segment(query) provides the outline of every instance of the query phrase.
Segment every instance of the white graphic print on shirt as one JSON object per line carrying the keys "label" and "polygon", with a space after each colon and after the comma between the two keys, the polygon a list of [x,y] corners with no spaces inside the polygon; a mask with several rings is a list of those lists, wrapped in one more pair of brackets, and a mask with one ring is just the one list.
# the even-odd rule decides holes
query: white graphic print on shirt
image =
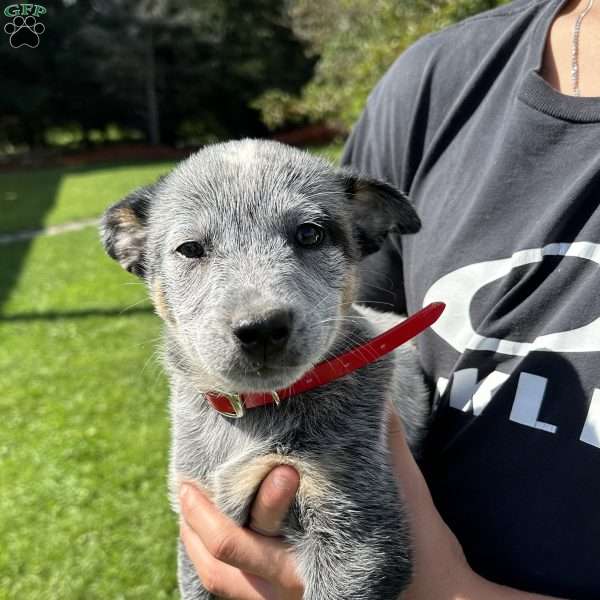
{"label": "white graphic print on shirt", "polygon": [[[424,298],[423,306],[440,299],[446,302],[446,309],[440,318],[432,327],[433,331],[459,352],[467,350],[484,350],[515,356],[524,356],[536,350],[555,352],[600,352],[600,316],[582,327],[539,336],[527,342],[485,337],[476,332],[471,322],[470,313],[471,302],[477,292],[484,286],[506,275],[515,268],[542,261],[546,256],[557,256],[574,257],[592,261],[600,265],[600,244],[581,241],[570,243],[553,243],[540,248],[522,250],[507,258],[476,263],[462,267],[443,276],[430,287]],[[509,374],[498,371],[493,372],[478,382],[478,370],[473,367],[455,371],[453,375],[450,393],[449,405],[454,408],[478,416],[491,401],[495,391],[508,379]],[[553,434],[557,432],[557,425],[538,420],[548,382],[547,378],[522,371],[519,378],[510,416],[511,421]],[[596,388],[593,392],[586,420],[582,427],[580,441],[600,448],[600,389]],[[441,376],[436,384],[440,396],[446,391],[448,379]]]}

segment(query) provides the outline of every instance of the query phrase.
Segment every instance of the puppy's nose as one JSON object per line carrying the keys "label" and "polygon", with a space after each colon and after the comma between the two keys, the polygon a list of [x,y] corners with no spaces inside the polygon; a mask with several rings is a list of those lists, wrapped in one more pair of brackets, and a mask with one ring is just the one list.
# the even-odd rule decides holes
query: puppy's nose
{"label": "puppy's nose", "polygon": [[266,358],[284,347],[290,335],[292,324],[292,313],[288,310],[278,309],[266,313],[260,316],[247,319],[241,319],[233,324],[233,333],[240,342],[241,346],[245,353],[254,358]]}

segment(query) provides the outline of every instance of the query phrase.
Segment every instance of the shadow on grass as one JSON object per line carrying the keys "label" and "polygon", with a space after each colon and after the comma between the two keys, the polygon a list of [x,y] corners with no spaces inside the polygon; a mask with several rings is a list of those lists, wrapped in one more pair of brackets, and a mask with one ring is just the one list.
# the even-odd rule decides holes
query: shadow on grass
{"label": "shadow on grass", "polygon": [[[26,209],[30,226],[29,229],[38,229],[43,227],[46,215],[52,208],[56,200],[61,178],[60,173],[56,170],[48,170],[42,174],[42,186],[37,183],[33,186],[31,179],[22,173],[20,179],[13,173],[0,175],[0,215],[7,215],[5,220],[0,216],[0,226],[10,222],[8,216],[10,212],[15,211],[22,212]],[[1,311],[18,279],[33,240],[28,240],[17,243],[0,247],[0,260],[2,267],[0,274],[0,311]]]}
{"label": "shadow on grass", "polygon": [[122,308],[106,309],[96,308],[98,309],[89,309],[65,311],[50,311],[38,313],[34,312],[16,314],[5,316],[0,315],[0,322],[42,321],[52,321],[64,319],[74,319],[92,317],[124,317],[135,316],[139,314],[150,314],[154,312],[152,307],[140,307],[123,310]]}

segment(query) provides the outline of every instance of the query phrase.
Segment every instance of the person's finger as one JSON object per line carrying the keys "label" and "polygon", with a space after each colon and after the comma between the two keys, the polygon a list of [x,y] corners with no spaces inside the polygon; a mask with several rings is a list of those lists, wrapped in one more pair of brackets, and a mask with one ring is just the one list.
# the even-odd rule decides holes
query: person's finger
{"label": "person's finger", "polygon": [[238,569],[215,559],[206,548],[197,534],[182,520],[180,526],[180,535],[189,556],[204,587],[212,594],[221,598],[242,600],[264,600],[273,596],[273,587],[265,581],[249,574],[245,574]]}
{"label": "person's finger", "polygon": [[289,466],[283,465],[274,468],[267,476],[262,483],[252,506],[249,527],[258,533],[268,536],[276,536],[280,534],[281,526],[294,500],[299,484],[299,476],[296,470]]}
{"label": "person's finger", "polygon": [[181,488],[180,501],[183,516],[189,526],[195,531],[210,554],[217,560],[270,581],[276,581],[281,585],[297,581],[294,557],[289,547],[279,540],[260,535],[237,525],[217,509],[202,492],[192,485],[183,483]]}

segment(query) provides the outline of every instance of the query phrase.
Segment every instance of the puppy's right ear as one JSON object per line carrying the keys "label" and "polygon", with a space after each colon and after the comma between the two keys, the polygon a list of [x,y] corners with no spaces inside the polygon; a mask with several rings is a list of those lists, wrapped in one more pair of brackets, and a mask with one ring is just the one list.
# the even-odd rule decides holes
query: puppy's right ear
{"label": "puppy's right ear", "polygon": [[145,247],[147,223],[150,205],[155,195],[160,180],[156,183],[136,190],[120,201],[108,208],[102,219],[100,228],[102,240],[107,253],[112,258],[116,260],[128,271],[142,278],[146,274],[145,262]]}

